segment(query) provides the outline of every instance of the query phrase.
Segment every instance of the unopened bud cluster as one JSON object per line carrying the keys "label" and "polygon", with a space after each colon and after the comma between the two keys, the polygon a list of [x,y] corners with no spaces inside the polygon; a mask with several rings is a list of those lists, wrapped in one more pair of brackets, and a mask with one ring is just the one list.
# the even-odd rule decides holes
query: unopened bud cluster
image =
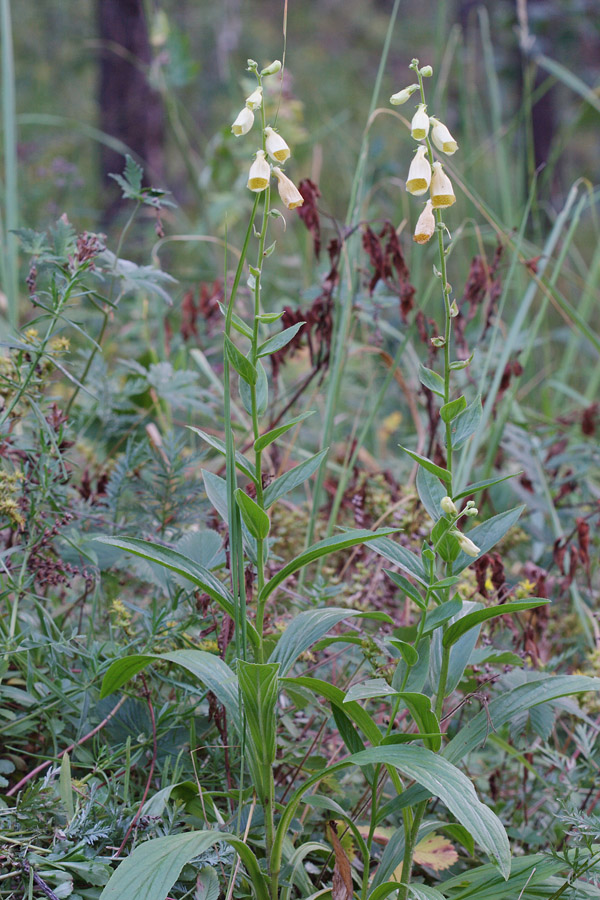
{"label": "unopened bud cluster", "polygon": [[[428,242],[435,232],[436,222],[433,210],[451,206],[456,200],[451,182],[439,161],[432,161],[430,140],[439,151],[447,155],[453,155],[459,147],[446,125],[437,118],[428,114],[426,103],[420,102],[411,120],[411,136],[416,141],[425,141],[417,150],[410,166],[406,184],[407,191],[417,197],[429,192],[429,198],[417,222],[414,234],[414,241],[421,244]],[[420,84],[414,83],[390,97],[391,105],[399,105],[407,102],[414,93],[420,89]],[[413,60],[410,67],[418,73],[420,78],[429,77],[433,74],[431,66],[418,67],[418,60]]]}
{"label": "unopened bud cluster", "polygon": [[[445,515],[455,521],[463,515],[473,517],[478,515],[478,510],[475,506],[474,501],[468,501],[461,513],[459,511],[455,503],[450,496],[443,496],[440,501],[440,508]],[[453,528],[450,532],[458,541],[460,548],[469,556],[476,557],[480,554],[481,550],[472,540],[457,529]]]}
{"label": "unopened bud cluster", "polygon": [[[303,205],[304,199],[295,185],[284,173],[278,165],[272,165],[267,156],[275,163],[282,165],[291,155],[290,148],[282,136],[270,126],[265,126],[263,136],[263,147],[256,152],[254,161],[250,167],[247,186],[252,192],[263,192],[269,185],[272,175],[276,177],[281,200],[288,209],[293,209]],[[246,135],[254,125],[254,113],[263,106],[263,88],[260,84],[246,99],[245,104],[231,126],[232,133],[236,136]],[[277,73],[281,68],[281,62],[276,60],[258,73],[258,64],[253,60],[248,60],[248,68],[256,74],[259,80],[263,77]]]}

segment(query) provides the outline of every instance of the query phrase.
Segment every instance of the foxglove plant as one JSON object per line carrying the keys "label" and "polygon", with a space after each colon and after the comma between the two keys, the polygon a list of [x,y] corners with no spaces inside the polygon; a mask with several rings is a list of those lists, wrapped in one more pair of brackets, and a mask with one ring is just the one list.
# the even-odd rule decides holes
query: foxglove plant
{"label": "foxglove plant", "polygon": [[[301,195],[280,167],[292,154],[283,137],[266,120],[262,95],[263,79],[281,69],[277,61],[259,72],[256,62],[248,61],[258,86],[246,101],[245,111],[261,113],[261,144],[250,167],[248,186],[255,196],[240,259],[225,308],[224,359],[224,442],[195,428],[204,441],[226,457],[226,480],[205,472],[207,493],[229,526],[230,585],[177,550],[132,538],[103,538],[105,542],[173,570],[206,593],[235,623],[235,655],[224,659],[202,650],[177,650],[158,657],[185,668],[218,698],[238,736],[240,749],[239,815],[218,830],[208,825],[223,818],[215,812],[204,830],[175,834],[141,843],[119,867],[102,892],[101,900],[164,900],[185,864],[222,841],[236,850],[246,880],[242,890],[261,900],[290,900],[309,854],[329,848],[312,840],[299,841],[298,810],[319,783],[358,765],[365,777],[370,805],[367,828],[358,828],[354,813],[323,792],[310,802],[342,819],[358,849],[358,863],[352,867],[336,834],[332,841],[336,864],[331,894],[336,898],[382,900],[393,893],[401,900],[445,900],[445,896],[485,900],[489,880],[512,877],[509,837],[497,815],[478,798],[473,782],[457,765],[485,739],[490,717],[495,729],[538,704],[598,686],[596,680],[579,676],[546,676],[499,696],[445,742],[452,713],[445,710],[445,700],[458,687],[484,621],[537,607],[548,601],[534,598],[488,606],[463,600],[455,590],[463,571],[478,557],[490,550],[517,520],[522,508],[501,512],[464,534],[460,522],[480,515],[471,497],[505,479],[497,478],[457,488],[453,475],[456,454],[478,427],[482,404],[455,391],[451,377],[471,362],[452,358],[452,321],[459,312],[447,276],[448,234],[444,213],[456,200],[450,179],[434,156],[432,146],[452,156],[459,147],[442,121],[429,116],[423,80],[434,73],[414,59],[410,67],[419,81],[393,95],[392,104],[406,103],[418,90],[419,104],[411,123],[411,135],[420,144],[406,185],[410,193],[429,196],[415,228],[414,241],[425,245],[436,233],[443,324],[431,343],[444,352],[442,373],[420,366],[420,381],[438,400],[445,459],[441,464],[403,447],[419,467],[417,483],[420,498],[434,525],[419,554],[389,537],[394,531],[347,530],[312,545],[267,577],[271,506],[281,497],[316,472],[327,451],[323,450],[266,484],[263,451],[307,416],[307,412],[265,432],[261,426],[268,404],[268,379],[261,360],[285,346],[304,323],[264,336],[261,331],[281,316],[262,310],[264,267],[275,246],[266,244],[270,218],[281,214],[271,208],[271,175],[275,175],[283,204],[291,210],[301,204]],[[291,619],[282,633],[265,642],[265,607],[283,580],[330,553],[366,542],[395,568],[385,571],[408,603],[414,604],[416,625],[414,641],[389,638],[395,669],[391,679],[373,678],[344,690],[324,679],[290,672],[300,655],[346,618],[358,615],[393,622],[385,613],[337,608],[307,609]],[[319,770],[292,793],[276,796],[274,773],[276,757],[278,701],[283,692],[312,692],[330,703],[340,738],[350,755]],[[419,842],[435,829],[449,828],[479,845],[501,874],[483,865],[433,888],[412,883]],[[231,388],[237,375],[240,398],[251,420],[252,460],[236,450],[231,420]],[[104,675],[103,696],[119,688],[156,657],[145,655],[117,659]],[[257,242],[255,264],[248,266],[247,282],[254,302],[250,322],[233,311],[253,234]],[[382,823],[391,821],[396,827],[375,869],[373,843]],[[365,708],[371,699],[390,702],[389,714],[383,726]],[[452,817],[425,821],[431,797],[441,800]],[[518,894],[533,874],[521,861],[509,888]],[[261,806],[265,832],[258,840],[249,834],[255,805]],[[250,118],[243,110],[231,127],[238,138],[251,132]],[[247,600],[245,575],[249,564],[252,572],[252,601]],[[230,898],[236,883],[237,865],[228,873]],[[222,792],[202,792],[215,808]],[[475,886],[465,894],[460,879],[467,876]],[[329,894],[316,885],[310,899]],[[254,226],[262,205],[261,228]]]}

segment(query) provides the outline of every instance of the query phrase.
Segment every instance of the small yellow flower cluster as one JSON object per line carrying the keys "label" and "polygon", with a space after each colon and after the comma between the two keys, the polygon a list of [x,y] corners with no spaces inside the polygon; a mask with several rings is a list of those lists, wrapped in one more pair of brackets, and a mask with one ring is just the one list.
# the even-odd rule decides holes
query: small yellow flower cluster
{"label": "small yellow flower cluster", "polygon": [[[410,166],[406,184],[407,192],[419,197],[429,191],[430,196],[418,220],[414,235],[415,243],[427,243],[435,232],[436,224],[433,210],[451,206],[456,200],[451,182],[439,161],[431,162],[431,148],[429,137],[438,150],[447,155],[453,155],[459,147],[445,124],[435,117],[428,115],[425,103],[419,103],[411,121],[411,135],[415,141],[426,141],[417,150]],[[395,94],[390,99],[391,105],[399,105],[407,102],[413,93],[419,90],[419,84],[413,84]],[[429,77],[432,73],[431,67],[427,66],[419,70],[422,77]]]}
{"label": "small yellow flower cluster", "polygon": [[122,628],[127,633],[128,629],[131,624],[132,617],[131,613],[120,599],[114,599],[110,606],[110,612],[112,623],[115,627]]}
{"label": "small yellow flower cluster", "polygon": [[8,473],[7,471],[0,469],[0,517],[6,517],[19,529],[25,528],[25,520],[20,509],[17,498],[20,492],[20,484],[24,479],[23,473],[19,472]]}
{"label": "small yellow flower cluster", "polygon": [[[252,192],[262,192],[268,187],[272,174],[277,178],[279,195],[285,206],[289,209],[297,208],[304,203],[304,199],[295,185],[284,173],[280,167],[269,162],[267,156],[275,163],[283,164],[291,155],[290,149],[283,137],[270,126],[266,126],[264,130],[263,147],[256,152],[255,159],[250,168],[247,185]],[[260,85],[246,100],[245,105],[233,123],[231,129],[234,135],[239,136],[247,134],[254,124],[254,111],[262,108],[263,98],[263,89]],[[276,61],[260,72],[261,76],[273,74],[281,68],[280,62]]]}

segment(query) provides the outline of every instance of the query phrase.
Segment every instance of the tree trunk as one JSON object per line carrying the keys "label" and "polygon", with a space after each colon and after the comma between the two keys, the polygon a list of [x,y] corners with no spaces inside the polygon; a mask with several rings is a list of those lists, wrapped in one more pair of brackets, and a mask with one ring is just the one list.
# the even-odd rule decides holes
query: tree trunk
{"label": "tree trunk", "polygon": [[[102,46],[100,61],[99,98],[101,130],[123,142],[149,172],[150,179],[160,182],[163,171],[163,113],[160,95],[151,88],[145,73],[152,57],[142,0],[97,0],[98,31]],[[103,144],[101,150],[101,170],[104,193],[104,221],[107,225],[116,215],[121,204],[119,193],[112,179],[108,178],[109,173],[121,173],[124,166],[124,156]]]}

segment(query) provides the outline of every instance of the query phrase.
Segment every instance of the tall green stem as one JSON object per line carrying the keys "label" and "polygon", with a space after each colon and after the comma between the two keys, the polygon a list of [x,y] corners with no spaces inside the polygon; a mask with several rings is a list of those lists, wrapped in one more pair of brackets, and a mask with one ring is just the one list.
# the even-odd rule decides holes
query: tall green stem
{"label": "tall green stem", "polygon": [[[452,317],[451,312],[450,291],[447,278],[446,251],[444,244],[444,233],[446,229],[444,224],[441,209],[435,209],[435,217],[437,228],[439,264],[439,276],[441,283],[444,314],[443,348],[444,370],[443,374],[444,388],[444,405],[450,401],[451,393],[450,377],[451,373],[450,360]],[[402,876],[403,882],[398,892],[398,900],[407,900],[415,849],[421,824],[426,811],[428,801],[422,801],[416,807],[410,832],[405,828],[405,843]],[[449,668],[450,649],[442,646],[442,657],[436,695],[435,712],[439,722],[442,715]],[[448,495],[452,496],[452,477],[453,455],[451,422],[447,422],[445,428],[447,461],[446,466],[450,476],[447,486]],[[418,77],[421,99],[422,104],[426,104],[423,80],[417,60],[411,65]],[[425,141],[429,163],[433,167],[434,159],[430,139],[426,136]],[[452,562],[447,562],[446,575],[452,575]]]}

